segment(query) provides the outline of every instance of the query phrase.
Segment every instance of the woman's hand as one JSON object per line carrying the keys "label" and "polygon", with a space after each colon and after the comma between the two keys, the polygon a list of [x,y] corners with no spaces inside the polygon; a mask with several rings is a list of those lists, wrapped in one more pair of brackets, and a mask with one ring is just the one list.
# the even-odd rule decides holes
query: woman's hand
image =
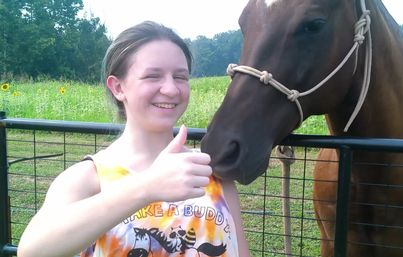
{"label": "woman's hand", "polygon": [[202,197],[205,193],[204,187],[208,186],[209,181],[209,177],[212,173],[212,169],[209,165],[211,159],[209,155],[205,153],[190,152],[184,147],[187,136],[187,131],[186,127],[182,125],[177,135],[159,155],[146,173],[151,178],[149,191],[150,197],[155,201],[179,201],[191,198]]}

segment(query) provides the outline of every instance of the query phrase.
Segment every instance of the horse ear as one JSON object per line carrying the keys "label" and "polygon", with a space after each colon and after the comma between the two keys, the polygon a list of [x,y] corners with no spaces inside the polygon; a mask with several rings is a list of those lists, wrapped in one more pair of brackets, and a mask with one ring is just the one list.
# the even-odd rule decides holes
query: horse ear
{"label": "horse ear", "polygon": [[249,0],[247,4],[244,8],[238,20],[238,24],[240,25],[242,31],[244,25],[246,24],[246,20],[253,20],[256,24],[260,24],[263,18],[262,19],[262,14],[263,14],[267,13],[264,11],[267,6],[265,2],[265,0]]}

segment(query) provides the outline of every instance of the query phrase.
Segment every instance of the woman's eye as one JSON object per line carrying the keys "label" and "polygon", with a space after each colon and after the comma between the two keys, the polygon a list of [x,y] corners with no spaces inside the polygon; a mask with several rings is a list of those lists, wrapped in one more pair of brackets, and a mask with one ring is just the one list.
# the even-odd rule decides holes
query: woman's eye
{"label": "woman's eye", "polygon": [[158,74],[148,74],[150,75],[146,75],[145,78],[148,79],[156,79],[160,77],[160,75]]}
{"label": "woman's eye", "polygon": [[189,79],[188,77],[183,75],[184,76],[181,75],[179,76],[174,76],[174,79],[186,81],[190,80]]}
{"label": "woman's eye", "polygon": [[326,20],[324,19],[319,18],[308,22],[303,25],[303,31],[309,33],[316,33],[320,32],[322,28],[323,28],[326,23]]}

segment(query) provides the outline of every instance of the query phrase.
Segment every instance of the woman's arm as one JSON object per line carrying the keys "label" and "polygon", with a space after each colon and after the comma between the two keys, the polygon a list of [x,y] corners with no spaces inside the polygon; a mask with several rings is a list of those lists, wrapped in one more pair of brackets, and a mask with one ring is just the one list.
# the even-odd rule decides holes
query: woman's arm
{"label": "woman's arm", "polygon": [[22,257],[29,256],[53,256],[72,256],[93,243],[99,236],[148,203],[148,197],[140,191],[132,190],[142,188],[142,180],[128,177],[117,182],[113,190],[101,194],[97,175],[93,162],[85,161],[76,164],[69,168],[58,176],[49,188],[44,204],[28,225],[21,238],[18,249],[18,256]]}
{"label": "woman's arm", "polygon": [[206,154],[183,151],[186,140],[186,129],[181,128],[180,132],[160,154],[148,169],[128,175],[109,184],[107,190],[101,192],[95,166],[92,162],[86,161],[73,165],[57,177],[49,189],[43,206],[30,222],[22,236],[19,246],[18,253],[19,257],[39,256],[44,257],[71,256],[76,254],[90,245],[100,236],[139,210],[152,202],[161,201],[179,201],[203,196],[205,192],[204,187],[208,185],[210,176],[212,172],[209,165],[210,157]]}
{"label": "woman's arm", "polygon": [[224,195],[235,223],[238,244],[239,254],[240,257],[251,257],[248,244],[245,235],[243,228],[243,223],[241,217],[240,207],[240,203],[237,189],[233,181],[224,181],[222,182],[224,193]]}

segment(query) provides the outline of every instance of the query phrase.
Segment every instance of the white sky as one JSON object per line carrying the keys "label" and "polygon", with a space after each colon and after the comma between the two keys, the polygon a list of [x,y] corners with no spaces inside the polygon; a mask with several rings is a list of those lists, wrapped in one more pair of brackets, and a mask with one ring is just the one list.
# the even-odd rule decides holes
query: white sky
{"label": "white sky", "polygon": [[[152,20],[163,24],[174,29],[181,37],[194,39],[199,35],[203,35],[210,38],[216,34],[230,30],[236,30],[239,28],[238,19],[248,0],[112,0],[83,0],[87,14],[93,13],[97,17],[105,24],[109,33],[114,39],[120,32],[129,27],[145,20]],[[382,0],[389,11],[399,24],[403,24],[403,0]]]}

